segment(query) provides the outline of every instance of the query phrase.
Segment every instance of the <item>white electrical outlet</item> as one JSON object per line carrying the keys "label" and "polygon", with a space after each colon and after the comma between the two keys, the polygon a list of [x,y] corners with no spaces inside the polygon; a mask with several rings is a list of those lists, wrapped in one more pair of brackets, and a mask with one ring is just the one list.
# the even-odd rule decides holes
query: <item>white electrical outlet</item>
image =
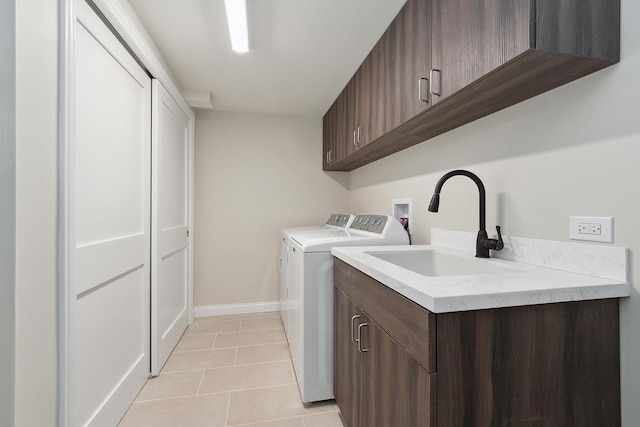
{"label": "white electrical outlet", "polygon": [[613,217],[584,217],[570,216],[570,239],[579,240],[603,242],[613,242]]}

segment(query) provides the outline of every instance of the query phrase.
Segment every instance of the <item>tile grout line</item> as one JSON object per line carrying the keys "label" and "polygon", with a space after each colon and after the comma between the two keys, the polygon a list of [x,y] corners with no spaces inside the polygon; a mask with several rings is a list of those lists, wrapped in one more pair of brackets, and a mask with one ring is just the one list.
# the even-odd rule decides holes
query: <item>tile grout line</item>
{"label": "tile grout line", "polygon": [[228,425],[228,420],[230,411],[230,407],[231,397],[232,392],[228,392],[228,396],[227,409],[225,417],[225,424],[224,422],[225,427],[229,426]]}
{"label": "tile grout line", "polygon": [[304,416],[300,415],[296,415],[294,416],[290,416],[286,417],[278,418],[262,421],[253,422],[240,424],[236,424],[232,426],[225,426],[228,427],[248,427],[260,425],[264,425],[265,422],[268,423],[275,421],[289,420],[298,419],[298,418],[302,420]]}
{"label": "tile grout line", "polygon": [[[277,327],[266,328],[254,329],[243,330],[231,331],[227,331],[217,332],[217,334],[233,334],[238,333],[257,332],[261,332],[279,330],[284,331],[281,325]],[[203,332],[198,335],[204,335],[208,334]],[[210,335],[215,333],[208,333]]]}
{"label": "tile grout line", "polygon": [[294,379],[296,385],[298,385],[298,381],[294,366],[293,365],[293,360],[291,359],[289,359],[291,373]]}
{"label": "tile grout line", "polygon": [[196,392],[196,396],[201,394],[200,393],[201,387],[203,382],[206,371],[206,369],[203,369],[202,372],[199,384],[198,385]]}
{"label": "tile grout line", "polygon": [[[279,359],[277,360],[271,360],[263,362],[256,362],[246,363],[234,365],[235,366],[242,367],[258,365],[263,364],[272,364],[279,363],[288,362],[291,360],[289,359]],[[224,368],[224,366],[223,366],[219,368]]]}
{"label": "tile grout line", "polygon": [[[217,391],[207,392],[197,395],[199,396],[203,396],[211,394],[229,393],[242,392],[272,388],[279,387],[291,386],[293,385],[297,386],[297,382],[292,382],[288,383],[271,385],[266,385],[254,387],[245,388],[241,388],[230,390]],[[186,396],[189,397],[195,397],[193,396]]]}
{"label": "tile grout line", "polygon": [[[217,337],[217,334],[201,334],[195,335],[191,334],[193,335],[184,336],[179,340],[176,346],[172,352],[171,352],[170,356],[179,353],[185,353],[197,351],[201,351],[212,350]],[[196,348],[184,350],[178,349],[178,346],[182,340],[182,339],[186,338],[195,337],[201,337],[204,336],[213,336],[213,342],[209,348]]]}
{"label": "tile grout line", "polygon": [[194,398],[219,394],[217,395],[226,394],[230,391],[221,391],[219,392],[214,392],[192,395],[186,395],[166,397],[150,399],[139,401],[134,401],[132,405],[135,404],[139,405],[148,403],[153,402],[158,402],[171,400],[188,399],[192,399]]}

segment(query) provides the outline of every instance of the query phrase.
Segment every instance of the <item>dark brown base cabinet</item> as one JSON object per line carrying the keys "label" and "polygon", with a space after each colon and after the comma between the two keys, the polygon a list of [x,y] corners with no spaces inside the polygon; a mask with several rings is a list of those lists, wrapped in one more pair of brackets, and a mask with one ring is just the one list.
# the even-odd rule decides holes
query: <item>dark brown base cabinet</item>
{"label": "dark brown base cabinet", "polygon": [[349,171],[592,73],[620,61],[620,0],[409,0],[324,117],[324,170]]}
{"label": "dark brown base cabinet", "polygon": [[539,426],[612,427],[620,425],[619,331],[617,299],[596,300],[436,314],[430,312],[340,260],[334,259],[334,392],[345,427],[366,427]]}

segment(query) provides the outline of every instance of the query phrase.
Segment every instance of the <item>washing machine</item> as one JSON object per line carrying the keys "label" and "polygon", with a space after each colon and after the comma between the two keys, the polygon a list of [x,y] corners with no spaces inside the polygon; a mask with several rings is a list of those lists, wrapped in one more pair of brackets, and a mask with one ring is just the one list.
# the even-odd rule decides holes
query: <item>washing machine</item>
{"label": "washing machine", "polygon": [[330,216],[324,225],[298,227],[282,229],[280,239],[280,248],[281,250],[279,260],[280,284],[280,303],[281,307],[280,312],[287,340],[289,335],[288,303],[289,299],[288,278],[288,264],[289,240],[291,235],[295,233],[317,233],[320,235],[325,235],[333,231],[343,231],[350,226],[355,218],[355,215],[340,213],[330,214]]}
{"label": "washing machine", "polygon": [[288,251],[288,284],[289,292],[288,317],[289,329],[288,340],[294,368],[297,378],[302,399],[305,404],[334,398],[333,391],[333,257],[330,252],[332,247],[360,246],[409,245],[409,236],[399,221],[391,216],[366,214],[356,216],[351,225],[344,230],[303,230],[291,233]]}

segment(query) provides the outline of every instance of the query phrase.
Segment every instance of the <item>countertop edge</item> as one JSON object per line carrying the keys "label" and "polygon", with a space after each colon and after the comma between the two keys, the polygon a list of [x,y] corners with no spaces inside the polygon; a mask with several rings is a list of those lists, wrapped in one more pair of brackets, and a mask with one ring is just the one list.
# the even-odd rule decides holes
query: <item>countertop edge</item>
{"label": "countertop edge", "polygon": [[[600,299],[630,297],[630,284],[609,279],[597,278],[576,273],[558,272],[558,274],[567,277],[568,274],[579,280],[582,277],[591,281],[588,285],[582,286],[573,284],[546,289],[539,289],[509,290],[501,292],[493,292],[485,294],[466,294],[461,291],[460,295],[450,296],[433,296],[424,291],[405,283],[377,268],[371,266],[352,256],[349,252],[370,250],[372,248],[333,248],[332,255],[341,260],[428,310],[434,313],[441,313],[544,304]],[[557,281],[561,282],[565,279],[560,277]]]}

